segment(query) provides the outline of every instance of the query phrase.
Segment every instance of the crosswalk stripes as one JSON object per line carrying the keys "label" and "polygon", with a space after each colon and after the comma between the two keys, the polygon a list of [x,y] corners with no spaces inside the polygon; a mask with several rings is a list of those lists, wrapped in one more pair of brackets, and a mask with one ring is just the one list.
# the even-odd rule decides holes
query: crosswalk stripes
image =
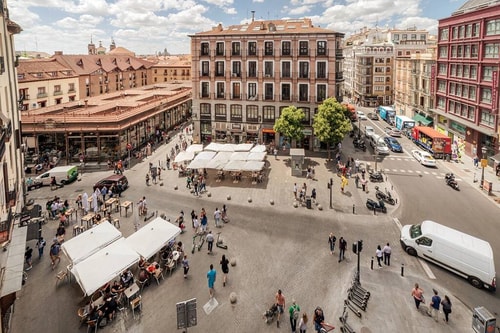
{"label": "crosswalk stripes", "polygon": [[[383,172],[388,173],[394,173],[403,174],[407,173],[409,174],[430,175],[435,177],[438,179],[444,179],[446,174],[446,173],[431,171],[426,171],[407,169],[392,169],[387,168],[383,169]],[[458,181],[462,181],[462,179],[458,178],[454,178]]]}

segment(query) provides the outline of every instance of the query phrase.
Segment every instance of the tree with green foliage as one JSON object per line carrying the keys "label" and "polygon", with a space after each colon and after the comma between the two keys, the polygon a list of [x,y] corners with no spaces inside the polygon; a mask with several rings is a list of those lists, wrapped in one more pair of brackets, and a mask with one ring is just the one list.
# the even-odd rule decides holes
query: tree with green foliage
{"label": "tree with green foliage", "polygon": [[280,117],[276,120],[273,128],[275,132],[278,132],[291,139],[295,148],[296,141],[302,140],[304,136],[303,131],[304,127],[303,123],[302,123],[305,117],[305,114],[302,109],[298,109],[293,105],[283,109]]}
{"label": "tree with green foliage", "polygon": [[346,117],[346,106],[342,105],[334,98],[327,98],[320,106],[319,104],[318,112],[314,117],[313,125],[312,126],[314,130],[314,134],[321,142],[325,142],[327,145],[328,155],[328,159],[330,159],[330,146],[342,141],[347,133],[352,130],[352,126],[348,117]]}

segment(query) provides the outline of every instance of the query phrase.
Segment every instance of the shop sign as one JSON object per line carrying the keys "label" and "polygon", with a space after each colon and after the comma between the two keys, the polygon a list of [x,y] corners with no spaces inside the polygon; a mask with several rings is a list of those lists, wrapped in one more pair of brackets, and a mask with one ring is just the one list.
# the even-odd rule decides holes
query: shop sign
{"label": "shop sign", "polygon": [[303,129],[303,131],[302,131],[305,136],[309,136],[313,134],[311,129]]}
{"label": "shop sign", "polygon": [[437,131],[442,134],[446,135],[447,134],[445,129],[439,126],[436,127],[436,131]]}
{"label": "shop sign", "polygon": [[466,127],[456,122],[452,121],[450,123],[450,127],[455,130],[461,134],[465,134],[466,132]]}

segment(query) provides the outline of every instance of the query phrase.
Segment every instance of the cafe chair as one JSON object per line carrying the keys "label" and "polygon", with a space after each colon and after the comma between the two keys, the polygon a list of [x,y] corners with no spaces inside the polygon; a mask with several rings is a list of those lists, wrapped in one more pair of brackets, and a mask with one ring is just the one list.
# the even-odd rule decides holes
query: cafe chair
{"label": "cafe chair", "polygon": [[97,319],[93,319],[95,320],[88,320],[87,323],[87,333],[92,332],[96,333],[98,328]]}
{"label": "cafe chair", "polygon": [[77,312],[78,316],[80,319],[80,327],[87,321],[87,317],[88,315],[85,307],[80,307]]}
{"label": "cafe chair", "polygon": [[137,283],[140,288],[140,290],[141,294],[143,290],[146,285],[148,284],[149,280],[150,279],[147,279],[141,282],[140,280],[137,280]]}
{"label": "cafe chair", "polygon": [[170,274],[171,277],[172,272],[174,269],[176,265],[176,262],[172,259],[170,259],[167,263],[165,267]]}
{"label": "cafe chair", "polygon": [[155,279],[158,285],[160,284],[160,279],[164,280],[163,271],[163,269],[162,268],[158,268],[155,273],[154,276]]}
{"label": "cafe chair", "polygon": [[58,283],[63,280],[67,280],[69,278],[68,275],[68,271],[61,271],[57,273],[56,278],[56,288],[58,284]]}
{"label": "cafe chair", "polygon": [[130,306],[132,310],[134,319],[136,318],[136,313],[140,313],[142,310],[142,298],[140,294],[139,296],[130,301]]}

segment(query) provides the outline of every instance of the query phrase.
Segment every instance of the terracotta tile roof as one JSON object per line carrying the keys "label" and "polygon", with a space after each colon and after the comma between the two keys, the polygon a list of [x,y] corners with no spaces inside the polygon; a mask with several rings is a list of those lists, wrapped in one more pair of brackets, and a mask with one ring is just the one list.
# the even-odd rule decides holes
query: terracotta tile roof
{"label": "terracotta tile roof", "polygon": [[164,57],[160,57],[158,58],[156,64],[152,67],[190,67],[191,65],[191,57],[183,56],[166,56]]}
{"label": "terracotta tile roof", "polygon": [[112,54],[104,55],[66,55],[56,54],[50,59],[54,58],[58,60],[58,61],[74,70],[78,75],[84,75],[92,73],[101,69],[106,72],[110,72],[116,69],[123,71],[128,69],[137,70],[142,68],[147,69],[152,67],[154,63],[138,58],[127,55],[116,55]]}
{"label": "terracotta tile roof", "polygon": [[270,20],[266,21],[258,20],[245,24],[239,25],[232,25],[225,28],[220,24],[209,31],[200,32],[191,36],[206,36],[229,35],[258,35],[293,34],[325,33],[337,33],[332,30],[314,26],[310,18],[304,18],[302,19]]}
{"label": "terracotta tile roof", "polygon": [[76,77],[75,72],[69,67],[64,65],[55,59],[32,59],[30,60],[20,60],[17,68],[18,80],[21,81],[44,80],[52,78],[72,77]]}

